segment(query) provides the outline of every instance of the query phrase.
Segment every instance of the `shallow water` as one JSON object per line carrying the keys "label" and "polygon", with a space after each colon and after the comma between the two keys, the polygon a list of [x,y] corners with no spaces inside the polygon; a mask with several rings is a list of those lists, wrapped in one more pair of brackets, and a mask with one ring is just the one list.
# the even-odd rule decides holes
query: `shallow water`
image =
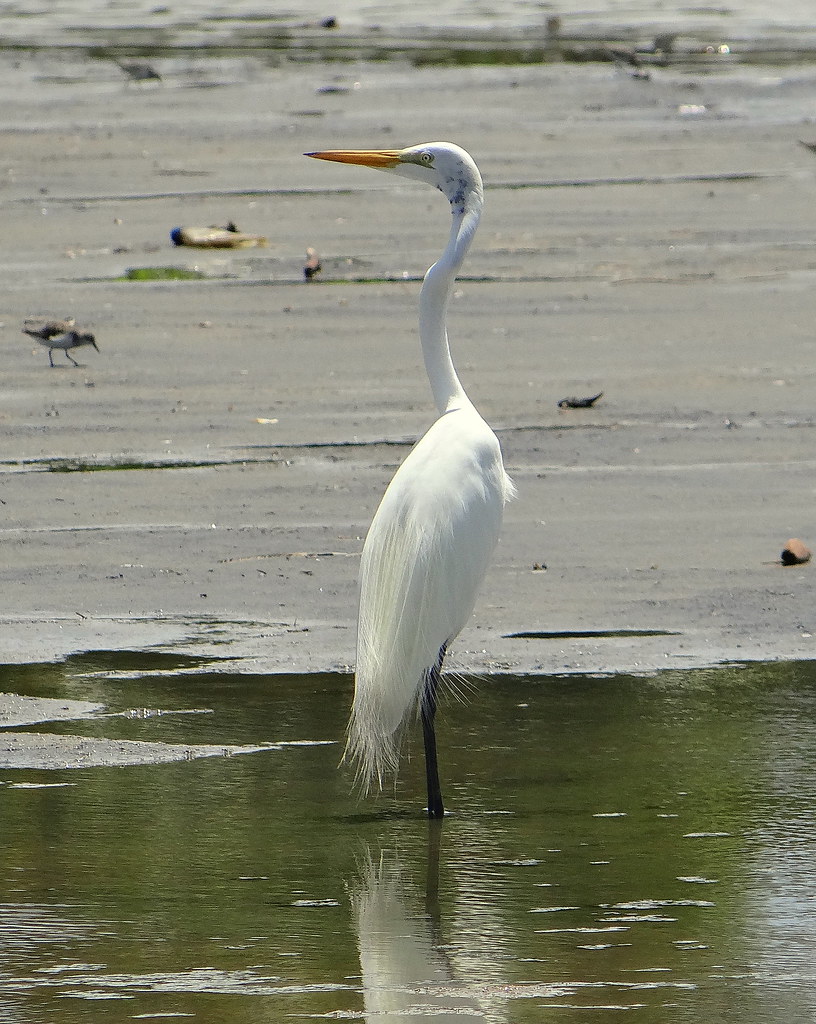
{"label": "shallow water", "polygon": [[[0,672],[0,691],[57,699],[84,718],[31,726],[21,731],[178,745],[277,746],[258,752],[135,766],[0,771],[0,817],[4,825],[0,874],[0,1019],[16,1022],[105,1021],[194,1016],[198,1021],[272,1021],[307,1018],[394,1020],[409,1011],[440,1020],[526,1021],[612,1019],[631,1009],[639,1021],[787,1021],[808,1019],[816,1007],[813,896],[816,770],[816,663],[756,665],[637,678],[494,678],[479,684],[469,703],[446,706],[440,728],[440,753],[450,814],[438,828],[422,819],[422,757],[405,766],[397,791],[361,803],[349,794],[349,776],[336,768],[340,746],[294,744],[340,738],[351,690],[349,676],[256,677],[219,672],[218,665],[159,653],[72,657],[66,664],[7,667]],[[93,704],[124,715],[103,718]]]}

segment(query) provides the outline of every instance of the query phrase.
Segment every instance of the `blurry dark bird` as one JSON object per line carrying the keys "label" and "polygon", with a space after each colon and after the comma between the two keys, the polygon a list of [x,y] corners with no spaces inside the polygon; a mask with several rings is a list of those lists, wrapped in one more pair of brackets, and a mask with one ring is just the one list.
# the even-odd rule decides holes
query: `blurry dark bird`
{"label": "blurry dark bird", "polygon": [[143,62],[122,62],[117,60],[115,62],[120,69],[127,75],[129,80],[134,82],[157,81],[162,81],[160,74],[154,70],[152,66]]}
{"label": "blurry dark bird", "polygon": [[321,272],[322,268],[319,256],[315,249],[309,247],[306,251],[307,260],[304,266],[304,276],[307,281],[311,281],[315,276]]}
{"label": "blurry dark bird", "polygon": [[619,69],[626,70],[631,67],[633,70],[629,71],[630,76],[637,79],[648,80],[651,78],[649,71],[644,68],[638,54],[635,50],[621,46],[606,46],[605,51],[609,57],[616,65]]}
{"label": "blurry dark bird", "polygon": [[582,398],[570,397],[562,399],[558,403],[558,408],[588,408],[593,406],[596,401],[602,397],[603,392],[599,392],[593,396]]}
{"label": "blurry dark bird", "polygon": [[80,365],[71,356],[69,350],[88,345],[92,346],[99,351],[93,334],[88,332],[79,332],[75,330],[69,330],[61,334],[44,337],[33,335],[41,344],[49,349],[49,359],[51,367],[55,366],[52,353],[54,349],[59,349],[64,351],[67,359],[76,366]]}
{"label": "blurry dark bird", "polygon": [[656,35],[653,42],[652,52],[656,54],[673,54],[674,48],[678,33],[674,32],[667,32]]}
{"label": "blurry dark bird", "polygon": [[816,154],[816,142],[810,142],[800,139],[798,143],[810,151]]}
{"label": "blurry dark bird", "polygon": [[40,341],[46,341],[52,337],[66,332],[75,326],[75,319],[70,317],[62,320],[49,320],[45,318],[27,318],[24,322],[22,331]]}
{"label": "blurry dark bird", "polygon": [[547,37],[552,40],[556,39],[561,34],[562,26],[562,20],[560,16],[556,15],[551,15],[546,18],[545,27]]}

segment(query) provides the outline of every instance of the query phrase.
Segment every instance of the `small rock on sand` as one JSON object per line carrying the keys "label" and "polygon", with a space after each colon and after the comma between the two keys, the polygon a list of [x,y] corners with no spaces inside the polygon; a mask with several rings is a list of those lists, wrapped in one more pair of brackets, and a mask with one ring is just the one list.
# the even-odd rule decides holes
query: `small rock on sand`
{"label": "small rock on sand", "polygon": [[793,565],[806,563],[811,559],[812,553],[804,544],[800,539],[792,538],[786,544],[781,553],[781,561],[783,565]]}

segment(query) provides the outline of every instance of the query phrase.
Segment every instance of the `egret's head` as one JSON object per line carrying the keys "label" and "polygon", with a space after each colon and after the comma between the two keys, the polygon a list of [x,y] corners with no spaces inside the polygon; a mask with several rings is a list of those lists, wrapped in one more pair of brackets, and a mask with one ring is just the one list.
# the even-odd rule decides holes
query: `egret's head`
{"label": "egret's head", "polygon": [[442,191],[454,206],[464,205],[469,196],[476,195],[481,199],[482,191],[482,181],[478,168],[467,152],[454,144],[443,142],[434,142],[397,150],[325,151],[305,154],[313,158],[372,167],[433,185]]}

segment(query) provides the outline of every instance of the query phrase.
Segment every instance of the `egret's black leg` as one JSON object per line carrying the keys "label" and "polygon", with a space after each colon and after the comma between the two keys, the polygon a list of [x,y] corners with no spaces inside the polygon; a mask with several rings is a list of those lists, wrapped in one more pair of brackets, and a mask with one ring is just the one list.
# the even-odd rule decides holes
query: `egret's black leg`
{"label": "egret's black leg", "polygon": [[421,715],[425,752],[426,771],[428,798],[427,813],[430,818],[443,818],[444,810],[439,777],[434,722],[437,705],[437,695],[441,674],[442,663],[446,652],[446,645],[442,645],[436,664],[428,671],[421,706]]}

